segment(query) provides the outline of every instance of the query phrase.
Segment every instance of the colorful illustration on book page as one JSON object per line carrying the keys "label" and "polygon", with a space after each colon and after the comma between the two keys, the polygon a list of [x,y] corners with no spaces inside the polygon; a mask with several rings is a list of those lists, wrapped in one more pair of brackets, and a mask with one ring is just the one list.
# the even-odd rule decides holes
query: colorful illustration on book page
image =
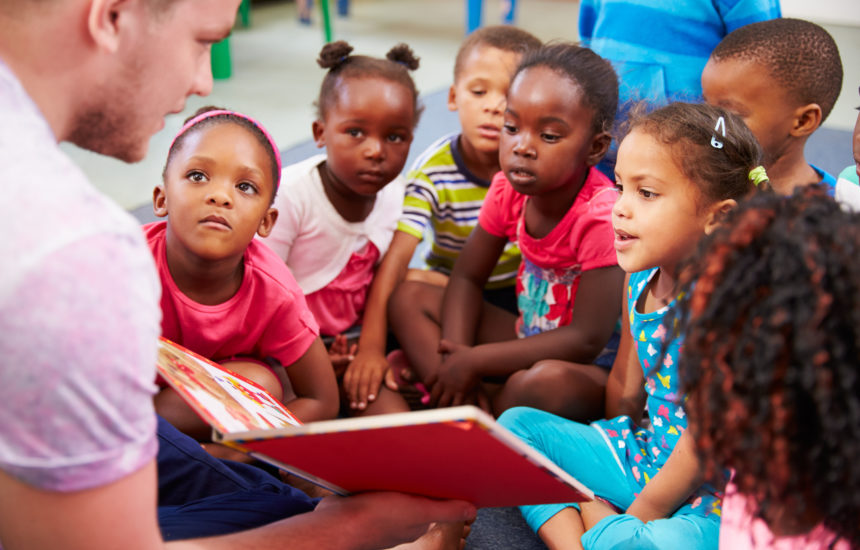
{"label": "colorful illustration on book page", "polygon": [[259,386],[180,346],[162,338],[160,342],[157,362],[159,372],[219,433],[228,433],[293,426],[301,424],[280,402]]}

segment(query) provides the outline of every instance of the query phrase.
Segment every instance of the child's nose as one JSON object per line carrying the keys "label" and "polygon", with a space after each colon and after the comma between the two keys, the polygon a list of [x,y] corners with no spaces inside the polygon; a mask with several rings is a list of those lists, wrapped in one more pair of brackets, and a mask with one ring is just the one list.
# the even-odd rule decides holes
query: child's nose
{"label": "child's nose", "polygon": [[518,136],[513,148],[513,153],[517,156],[528,158],[536,158],[536,151],[532,145],[528,135],[522,131]]}
{"label": "child's nose", "polygon": [[488,93],[485,97],[485,110],[493,114],[503,114],[506,107],[506,98],[504,94]]}
{"label": "child's nose", "polygon": [[367,158],[376,159],[382,158],[383,154],[383,149],[382,140],[377,139],[373,138],[366,139],[365,148],[365,155]]}
{"label": "child's nose", "polygon": [[213,204],[224,207],[232,205],[232,199],[228,190],[227,186],[213,185],[210,190],[209,194],[207,196],[207,203]]}
{"label": "child's nose", "polygon": [[616,200],[613,206],[612,212],[612,216],[624,218],[629,217],[629,209],[626,201],[622,193],[618,192]]}

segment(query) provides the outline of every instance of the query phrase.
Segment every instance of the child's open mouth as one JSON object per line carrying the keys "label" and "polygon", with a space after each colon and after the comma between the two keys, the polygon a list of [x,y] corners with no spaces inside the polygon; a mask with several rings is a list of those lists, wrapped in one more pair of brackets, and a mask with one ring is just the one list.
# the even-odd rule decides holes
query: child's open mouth
{"label": "child's open mouth", "polygon": [[624,231],[616,229],[615,232],[614,248],[618,251],[622,251],[631,246],[638,240],[638,238]]}
{"label": "child's open mouth", "polygon": [[533,182],[536,179],[534,173],[530,171],[523,168],[513,168],[507,171],[507,175],[510,182],[514,184],[525,184]]}

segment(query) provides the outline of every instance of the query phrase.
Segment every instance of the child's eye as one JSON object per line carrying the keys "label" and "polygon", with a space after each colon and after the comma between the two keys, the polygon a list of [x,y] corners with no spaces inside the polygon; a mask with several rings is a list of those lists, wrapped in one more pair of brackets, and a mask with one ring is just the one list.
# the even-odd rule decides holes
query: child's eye
{"label": "child's eye", "polygon": [[486,94],[486,91],[482,89],[474,89],[470,92],[475,96],[480,97]]}
{"label": "child's eye", "polygon": [[554,143],[560,140],[561,136],[557,135],[558,134],[546,133],[542,133],[541,138],[545,141],[549,143]]}
{"label": "child's eye", "polygon": [[640,189],[639,192],[642,197],[646,199],[651,199],[655,198],[659,195],[658,194],[650,190],[644,189]]}
{"label": "child's eye", "polygon": [[623,187],[620,182],[616,181],[617,182],[613,183],[613,188],[615,192],[620,196],[623,192]]}
{"label": "child's eye", "polygon": [[345,132],[349,135],[353,137],[361,137],[363,134],[362,130],[357,128],[350,128]]}
{"label": "child's eye", "polygon": [[405,142],[406,139],[405,136],[398,134],[390,134],[387,139],[389,142],[394,143],[400,143]]}
{"label": "child's eye", "polygon": [[202,172],[198,170],[191,170],[186,176],[186,178],[193,182],[198,183],[206,181],[207,179],[206,175]]}
{"label": "child's eye", "polygon": [[510,123],[504,123],[503,127],[506,132],[510,134],[515,134],[517,131],[517,127],[514,125]]}
{"label": "child's eye", "polygon": [[250,195],[257,194],[257,189],[252,183],[248,182],[239,182],[236,187],[242,192]]}

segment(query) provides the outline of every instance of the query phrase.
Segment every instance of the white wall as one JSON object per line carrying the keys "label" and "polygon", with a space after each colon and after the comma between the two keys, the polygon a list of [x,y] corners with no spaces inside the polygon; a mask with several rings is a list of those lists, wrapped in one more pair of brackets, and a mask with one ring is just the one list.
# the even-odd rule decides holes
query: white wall
{"label": "white wall", "polygon": [[780,0],[783,16],[804,19],[816,22],[860,27],[860,0]]}

